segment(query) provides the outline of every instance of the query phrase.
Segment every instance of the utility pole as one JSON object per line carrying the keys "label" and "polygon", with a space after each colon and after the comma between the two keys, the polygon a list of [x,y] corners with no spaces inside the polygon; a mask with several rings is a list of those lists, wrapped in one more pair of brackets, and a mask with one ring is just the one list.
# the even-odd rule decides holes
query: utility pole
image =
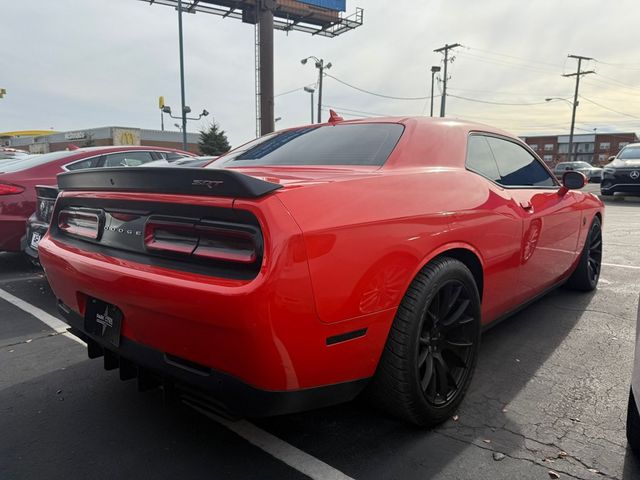
{"label": "utility pole", "polygon": [[273,11],[276,6],[274,0],[261,0],[256,4],[259,38],[259,56],[260,68],[259,72],[260,92],[260,134],[263,135],[273,132],[275,128],[274,115],[274,51],[273,47],[274,29],[274,15]]}
{"label": "utility pole", "polygon": [[441,68],[440,66],[432,66],[431,69],[431,88],[430,109],[430,116],[433,117],[434,103],[434,77],[437,72],[440,72]]}
{"label": "utility pole", "polygon": [[323,85],[324,69],[330,69],[332,65],[331,61],[325,64],[324,59],[320,59],[314,56],[310,56],[301,60],[301,64],[305,65],[309,59],[313,59],[315,62],[315,67],[319,70],[318,89],[318,102],[317,123],[322,123],[321,115],[322,105]]}
{"label": "utility pole", "polygon": [[572,106],[572,115],[570,133],[569,142],[568,161],[572,161],[573,156],[573,142],[575,123],[576,111],[578,104],[578,97],[580,77],[583,75],[592,74],[596,72],[593,70],[585,71],[581,71],[581,64],[583,60],[592,60],[592,58],[583,56],[569,54],[567,58],[573,58],[578,60],[577,70],[576,73],[568,74],[563,74],[564,77],[569,77],[576,76],[574,99]]}
{"label": "utility pole", "polygon": [[444,52],[444,65],[443,88],[440,109],[440,117],[445,117],[446,101],[446,96],[447,82],[448,78],[447,76],[448,58],[448,54],[449,50],[458,47],[462,45],[458,43],[456,43],[451,45],[445,44],[445,46],[434,50],[434,52],[439,53]]}
{"label": "utility pole", "polygon": [[185,92],[184,69],[183,37],[182,14],[182,0],[178,0],[178,18],[179,40],[180,73],[181,93],[182,115],[181,113],[182,123],[182,137],[183,143],[182,147],[184,151],[187,151],[187,120],[186,116],[188,112],[186,110]]}

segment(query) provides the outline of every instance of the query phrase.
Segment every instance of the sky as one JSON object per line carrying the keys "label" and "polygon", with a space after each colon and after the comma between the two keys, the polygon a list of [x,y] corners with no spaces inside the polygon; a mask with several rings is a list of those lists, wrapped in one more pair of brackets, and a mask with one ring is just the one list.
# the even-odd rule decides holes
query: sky
{"label": "sky", "polygon": [[[487,0],[481,2],[466,0],[347,0],[347,15],[359,7],[364,8],[364,25],[333,39],[300,33],[275,31],[275,116],[282,119],[275,125],[280,129],[310,122],[310,97],[302,88],[317,82],[317,71],[310,62],[302,66],[301,59],[313,55],[333,64],[324,82],[324,103],[348,118],[382,115],[429,115],[429,100],[402,100],[367,94],[336,81],[333,77],[369,92],[392,97],[426,97],[430,94],[431,66],[442,65],[443,55],[432,51],[446,44],[460,43],[449,66],[447,116],[487,123],[519,135],[568,134],[575,79],[561,76],[576,71],[577,61],[566,57],[571,53],[595,58],[582,66],[597,73],[582,77],[575,133],[640,131],[640,10],[636,0],[535,0]],[[160,129],[159,95],[177,112],[180,102],[177,15],[175,9],[138,0],[44,0],[16,1],[2,0],[0,12],[0,87],[8,91],[0,103],[0,131],[32,129],[78,130],[109,125]],[[205,121],[190,121],[188,131],[199,131],[213,118],[225,132],[234,147],[255,137],[254,28],[237,20],[199,13],[183,15],[187,103],[197,115],[203,108],[212,113]],[[177,121],[165,117],[165,127],[170,130]],[[569,100],[546,102],[550,96]],[[435,90],[439,95],[442,81],[436,81]]]}

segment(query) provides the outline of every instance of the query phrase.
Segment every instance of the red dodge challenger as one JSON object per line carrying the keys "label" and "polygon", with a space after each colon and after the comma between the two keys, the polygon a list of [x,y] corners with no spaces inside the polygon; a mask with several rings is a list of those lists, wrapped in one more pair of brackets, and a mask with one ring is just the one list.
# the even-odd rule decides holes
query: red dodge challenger
{"label": "red dodge challenger", "polygon": [[215,406],[231,413],[258,416],[291,412],[351,400],[363,390],[396,417],[421,425],[434,425],[450,416],[463,397],[474,371],[482,328],[506,316],[562,283],[583,291],[595,289],[600,273],[603,205],[595,195],[579,192],[587,180],[580,172],[566,172],[561,184],[525,143],[492,127],[449,119],[391,118],[345,121],[334,115],[327,124],[300,127],[264,136],[225,155],[205,169],[100,169],[59,174],[60,193],[50,229],[40,244],[40,258],[59,303],[59,309],[74,333],[87,342],[90,358],[103,356],[106,369],[119,368],[122,379],[137,377],[141,388],[162,384],[165,389]]}

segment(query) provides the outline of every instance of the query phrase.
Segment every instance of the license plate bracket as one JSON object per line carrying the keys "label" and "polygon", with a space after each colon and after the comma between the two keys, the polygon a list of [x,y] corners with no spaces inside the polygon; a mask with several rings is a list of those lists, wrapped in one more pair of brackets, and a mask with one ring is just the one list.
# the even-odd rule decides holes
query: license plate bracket
{"label": "license plate bracket", "polygon": [[87,301],[84,320],[84,328],[87,333],[100,338],[116,347],[120,346],[120,340],[123,315],[122,311],[116,306],[90,296]]}

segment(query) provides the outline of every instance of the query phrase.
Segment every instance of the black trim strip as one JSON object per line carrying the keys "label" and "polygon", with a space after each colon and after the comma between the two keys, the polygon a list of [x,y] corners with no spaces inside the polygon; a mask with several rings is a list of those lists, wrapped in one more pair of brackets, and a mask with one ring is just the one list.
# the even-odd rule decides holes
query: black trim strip
{"label": "black trim strip", "polygon": [[279,189],[282,185],[277,184],[258,179],[232,170],[215,168],[206,169],[200,168],[176,167],[159,168],[149,167],[125,167],[123,168],[98,168],[62,173],[58,175],[58,185],[61,190],[119,191],[165,193],[248,198],[258,198]]}
{"label": "black trim strip", "polygon": [[327,337],[326,342],[326,346],[333,345],[357,338],[365,336],[368,328],[363,328],[357,330],[337,335],[329,337]]}

